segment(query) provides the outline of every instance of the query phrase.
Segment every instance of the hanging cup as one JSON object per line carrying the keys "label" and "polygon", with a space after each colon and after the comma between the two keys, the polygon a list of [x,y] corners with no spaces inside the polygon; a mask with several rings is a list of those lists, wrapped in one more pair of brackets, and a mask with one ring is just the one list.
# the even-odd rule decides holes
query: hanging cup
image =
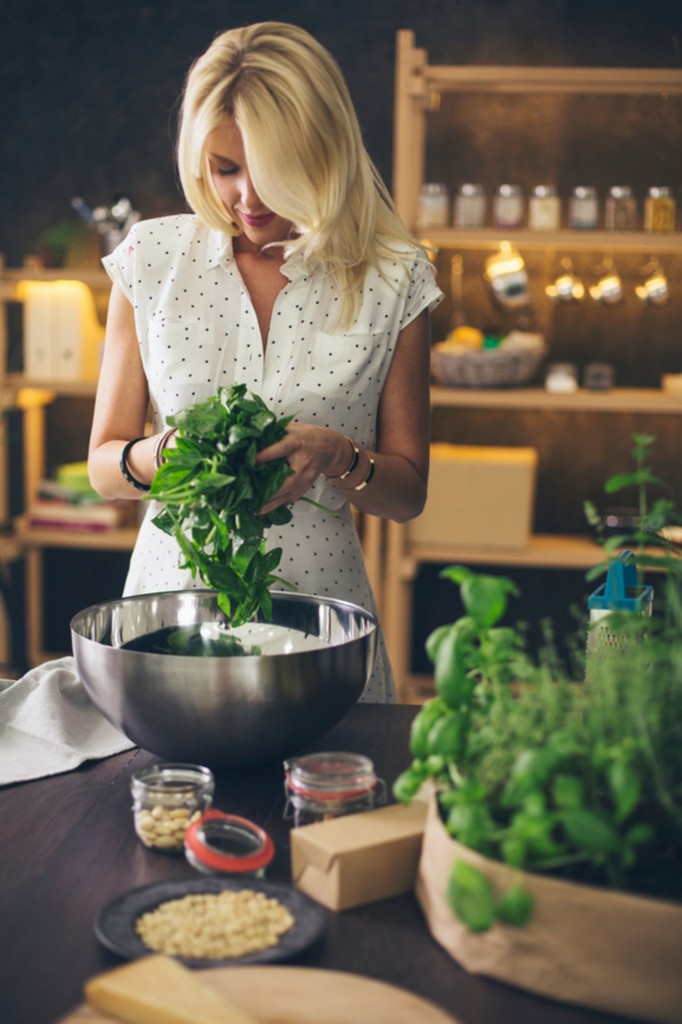
{"label": "hanging cup", "polygon": [[668,279],[660,264],[656,260],[643,268],[642,272],[648,274],[642,284],[635,287],[635,293],[642,303],[653,305],[664,305],[669,301],[670,297]]}
{"label": "hanging cup", "polygon": [[612,260],[605,260],[600,269],[601,275],[595,284],[589,287],[589,292],[592,299],[602,305],[613,306],[619,305],[623,300],[623,290],[622,281],[615,265]]}
{"label": "hanging cup", "polygon": [[561,260],[560,270],[555,279],[545,287],[545,294],[554,304],[581,302],[585,295],[585,288],[583,282],[576,274],[571,260],[567,257]]}
{"label": "hanging cup", "polygon": [[507,241],[502,241],[500,245],[499,251],[486,260],[484,268],[484,279],[489,287],[495,300],[505,309],[519,309],[529,305],[530,299],[528,276],[523,258],[517,250]]}

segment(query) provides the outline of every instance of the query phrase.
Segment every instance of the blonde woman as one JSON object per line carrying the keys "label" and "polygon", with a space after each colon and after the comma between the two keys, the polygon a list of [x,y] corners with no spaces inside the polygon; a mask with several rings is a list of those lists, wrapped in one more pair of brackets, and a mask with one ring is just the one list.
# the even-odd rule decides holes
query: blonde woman
{"label": "blonde woman", "polygon": [[[297,503],[291,523],[268,530],[268,545],[284,549],[279,571],[303,593],[341,598],[375,610],[349,503],[371,514],[404,522],[420,513],[426,497],[429,436],[429,311],[441,297],[426,256],[402,225],[363,144],[356,114],[339,68],[329,53],[306,32],[290,24],[267,22],[221,33],[190,69],[184,93],[177,156],[181,181],[191,213],[140,222],[104,264],[113,281],[103,363],[92,428],[89,465],[93,486],[107,498],[139,497],[153,479],[169,415],[212,396],[219,386],[242,382],[280,415],[294,416],[284,439],[259,454],[262,460],[285,458],[293,471],[266,509],[307,496],[339,512],[334,518],[307,503]],[[152,525],[153,504],[140,530],[124,591],[125,595],[202,586],[179,568],[175,541]],[[382,641],[375,669],[361,699],[377,702],[395,700],[395,689]],[[142,439],[149,401],[154,415],[154,434]]]}

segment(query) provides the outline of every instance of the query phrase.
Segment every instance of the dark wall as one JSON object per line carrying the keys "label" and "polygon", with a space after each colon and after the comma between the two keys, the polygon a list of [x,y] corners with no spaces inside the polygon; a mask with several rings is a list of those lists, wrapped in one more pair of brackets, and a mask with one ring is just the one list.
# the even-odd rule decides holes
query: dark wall
{"label": "dark wall", "polygon": [[182,209],[172,161],[176,103],[187,68],[218,31],[244,23],[274,18],[298,23],[316,35],[335,54],[350,84],[369,149],[389,183],[391,167],[394,42],[396,30],[411,27],[433,63],[680,66],[682,55],[682,4],[677,0],[658,0],[654,5],[633,0],[409,0],[233,0],[5,0],[0,37],[0,77],[2,148],[0,167],[0,251],[13,266],[39,247],[46,233],[75,220],[68,203],[78,193],[91,205],[108,202],[118,191],[131,194],[145,217]]}

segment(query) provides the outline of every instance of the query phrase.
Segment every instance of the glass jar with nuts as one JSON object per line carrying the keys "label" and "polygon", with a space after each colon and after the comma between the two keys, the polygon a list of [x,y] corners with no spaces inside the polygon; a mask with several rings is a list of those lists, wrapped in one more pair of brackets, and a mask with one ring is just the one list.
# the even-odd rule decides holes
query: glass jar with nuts
{"label": "glass jar with nuts", "polygon": [[196,820],[210,807],[214,789],[214,778],[210,769],[197,765],[163,762],[151,766],[133,775],[131,782],[131,790],[133,798],[133,815],[135,830],[140,840],[147,848],[167,852],[183,852],[185,831],[192,821]]}

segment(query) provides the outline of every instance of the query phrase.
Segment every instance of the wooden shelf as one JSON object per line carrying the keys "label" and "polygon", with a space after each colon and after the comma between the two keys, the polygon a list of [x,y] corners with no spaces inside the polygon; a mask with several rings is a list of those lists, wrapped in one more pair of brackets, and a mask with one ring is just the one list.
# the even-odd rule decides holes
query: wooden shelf
{"label": "wooden shelf", "polygon": [[[427,50],[416,46],[413,31],[402,31],[397,34],[394,125],[393,194],[399,214],[405,223],[415,225],[420,190],[425,178],[430,112],[438,109],[441,95],[452,94],[466,102],[469,94],[584,94],[626,94],[652,97],[657,104],[670,104],[671,98],[682,96],[682,69],[478,66],[429,66]],[[386,524],[386,561],[381,619],[401,699],[420,698],[433,687],[428,678],[415,677],[410,673],[413,585],[420,564],[457,563],[484,566],[584,571],[604,561],[603,548],[588,536],[535,535],[523,549],[415,542],[410,537],[410,524]],[[682,249],[682,232],[671,233],[560,230],[540,231],[487,228],[466,230],[450,227],[420,229],[418,235],[436,249],[494,251],[506,240],[523,252],[541,254],[549,265],[568,253],[595,254],[602,258],[624,253],[641,257],[679,254]],[[540,386],[482,389],[447,387],[433,383],[430,400],[435,409],[537,410],[551,412],[612,414],[636,413],[648,416],[682,415],[682,395],[655,388],[614,388],[604,392],[579,389],[571,394],[552,394]]]}
{"label": "wooden shelf", "polygon": [[416,50],[411,93],[417,97],[433,91],[440,93],[465,92],[513,93],[616,94],[652,94],[664,97],[682,93],[682,71],[675,68],[538,67],[510,66],[481,66],[473,65],[457,66],[427,65],[424,50]]}
{"label": "wooden shelf", "polygon": [[22,374],[15,373],[5,375],[4,384],[15,391],[21,389],[31,389],[51,392],[55,397],[61,395],[71,397],[94,397],[97,386],[97,381],[59,381],[52,378],[43,381],[31,379]]}
{"label": "wooden shelf", "polygon": [[550,252],[591,252],[603,254],[620,253],[638,253],[648,255],[679,254],[682,248],[682,233],[670,233],[585,231],[566,230],[556,231],[532,231],[525,229],[482,228],[477,230],[469,230],[450,228],[422,228],[418,233],[423,240],[438,248],[497,250],[502,239],[515,245],[517,249]]}
{"label": "wooden shelf", "polygon": [[24,548],[63,548],[89,550],[122,551],[130,551],[134,546],[138,531],[136,526],[106,530],[81,530],[61,528],[38,528],[30,526],[22,516],[15,521],[17,539]]}
{"label": "wooden shelf", "polygon": [[478,389],[432,386],[431,399],[433,407],[456,407],[510,409],[535,409],[553,411],[582,411],[612,413],[640,412],[651,414],[682,414],[682,394],[669,393],[660,389],[638,388],[614,388],[607,391],[591,391],[582,388],[571,394],[557,394],[546,391],[543,387]]}
{"label": "wooden shelf", "polygon": [[111,286],[111,280],[103,269],[95,267],[40,268],[31,266],[17,268],[4,267],[2,271],[2,281],[4,286],[11,286],[25,280],[49,281],[66,280],[76,280],[84,283],[93,289],[108,290]]}
{"label": "wooden shelf", "polygon": [[408,525],[405,553],[402,559],[404,578],[413,578],[415,566],[424,563],[460,562],[466,564],[518,566],[581,570],[590,568],[604,560],[603,550],[597,543],[588,537],[576,535],[533,535],[526,547],[517,549],[489,546],[444,545],[414,544],[410,542]]}

